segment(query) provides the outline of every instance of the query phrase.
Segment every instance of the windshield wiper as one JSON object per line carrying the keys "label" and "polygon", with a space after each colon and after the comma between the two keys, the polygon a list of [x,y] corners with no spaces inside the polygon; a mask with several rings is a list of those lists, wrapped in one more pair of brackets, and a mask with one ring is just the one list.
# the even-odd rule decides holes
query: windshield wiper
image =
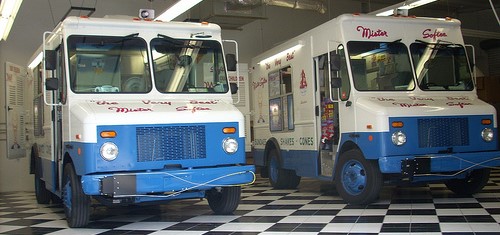
{"label": "windshield wiper", "polygon": [[140,34],[138,33],[135,33],[131,34],[124,36],[124,38],[131,38],[136,37]]}

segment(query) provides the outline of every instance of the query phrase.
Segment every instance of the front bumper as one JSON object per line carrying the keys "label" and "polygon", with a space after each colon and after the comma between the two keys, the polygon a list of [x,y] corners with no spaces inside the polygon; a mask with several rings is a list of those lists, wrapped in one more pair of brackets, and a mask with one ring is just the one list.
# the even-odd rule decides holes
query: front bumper
{"label": "front bumper", "polygon": [[230,166],[209,168],[148,171],[128,173],[121,173],[94,175],[84,175],[81,179],[84,193],[88,195],[103,195],[117,197],[122,197],[133,196],[138,197],[148,194],[173,193],[180,193],[190,191],[202,191],[217,187],[245,185],[251,183],[255,180],[255,169],[253,165],[247,165],[245,166]]}
{"label": "front bumper", "polygon": [[500,151],[490,151],[486,152],[462,153],[424,155],[412,156],[391,156],[379,158],[379,166],[382,173],[389,174],[400,174],[404,177],[408,178],[412,181],[426,181],[434,179],[450,179],[463,177],[466,172],[476,169],[497,167],[500,166]]}

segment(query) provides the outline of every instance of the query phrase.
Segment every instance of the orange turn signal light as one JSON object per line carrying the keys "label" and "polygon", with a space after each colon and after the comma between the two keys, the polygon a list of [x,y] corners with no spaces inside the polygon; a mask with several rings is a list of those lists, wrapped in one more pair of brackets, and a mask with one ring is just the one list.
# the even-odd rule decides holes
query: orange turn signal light
{"label": "orange turn signal light", "polygon": [[401,121],[393,121],[391,125],[393,128],[402,128],[404,125],[405,124]]}
{"label": "orange turn signal light", "polygon": [[117,135],[118,134],[114,131],[102,131],[100,134],[101,137],[104,138],[115,138]]}
{"label": "orange turn signal light", "polygon": [[482,119],[481,122],[481,124],[485,125],[489,125],[493,122],[492,121],[491,119]]}
{"label": "orange turn signal light", "polygon": [[236,133],[236,128],[234,127],[224,127],[222,130],[224,134],[232,134]]}

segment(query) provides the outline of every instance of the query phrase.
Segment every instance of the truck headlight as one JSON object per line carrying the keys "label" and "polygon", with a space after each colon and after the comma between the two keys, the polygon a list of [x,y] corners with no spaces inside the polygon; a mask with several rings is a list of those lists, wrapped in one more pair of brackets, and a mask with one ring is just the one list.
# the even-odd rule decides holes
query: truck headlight
{"label": "truck headlight", "polygon": [[489,128],[484,128],[481,133],[481,137],[482,137],[484,141],[489,142],[493,140],[494,136],[493,130]]}
{"label": "truck headlight", "polygon": [[107,142],[103,144],[100,149],[100,153],[102,158],[107,161],[111,161],[115,160],[118,155],[118,148],[114,143],[110,142]]}
{"label": "truck headlight", "polygon": [[401,131],[397,131],[392,134],[392,141],[394,145],[399,146],[400,146],[406,143],[406,135]]}
{"label": "truck headlight", "polygon": [[238,141],[233,138],[227,138],[223,140],[223,148],[226,153],[231,154],[235,153],[238,149]]}

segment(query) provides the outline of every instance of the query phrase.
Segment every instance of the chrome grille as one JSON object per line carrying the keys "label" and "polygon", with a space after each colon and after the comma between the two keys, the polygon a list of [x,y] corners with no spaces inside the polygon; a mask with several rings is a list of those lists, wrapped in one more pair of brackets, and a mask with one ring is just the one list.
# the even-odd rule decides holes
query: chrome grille
{"label": "chrome grille", "polygon": [[140,127],[136,128],[137,142],[137,150],[138,162],[176,160],[197,159],[206,158],[206,149],[205,126],[162,126],[160,127]]}
{"label": "chrome grille", "polygon": [[469,144],[468,118],[429,118],[427,119],[418,119],[419,147],[421,148],[438,147],[442,147],[465,146]]}

